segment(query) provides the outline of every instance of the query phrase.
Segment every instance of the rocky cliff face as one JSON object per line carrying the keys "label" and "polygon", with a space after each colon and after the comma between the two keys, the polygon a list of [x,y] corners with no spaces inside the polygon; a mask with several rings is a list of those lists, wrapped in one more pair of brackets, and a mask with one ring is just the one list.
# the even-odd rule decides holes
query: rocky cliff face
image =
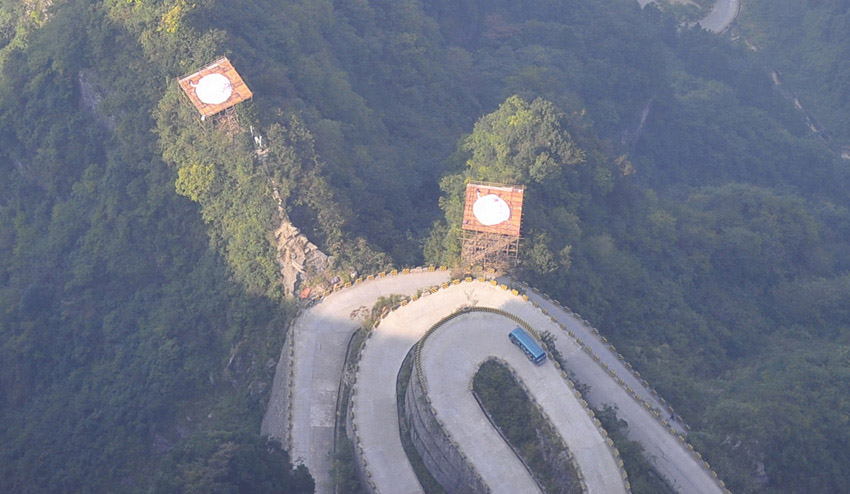
{"label": "rocky cliff face", "polygon": [[82,107],[91,112],[99,124],[110,131],[114,131],[116,124],[116,116],[107,114],[102,106],[104,98],[107,93],[106,89],[98,79],[96,73],[91,69],[85,69],[79,71],[77,75],[77,81],[80,92],[80,103]]}
{"label": "rocky cliff face", "polygon": [[[281,282],[287,296],[296,295],[296,290],[303,281],[316,278],[321,274],[329,270],[332,264],[333,258],[325,254],[291,223],[283,207],[283,202],[278,185],[266,169],[266,174],[271,185],[273,197],[277,205],[277,214],[280,221],[278,228],[274,231],[277,253],[276,259],[280,268]],[[262,139],[254,138],[257,145],[257,158],[265,168],[267,155],[261,145]]]}
{"label": "rocky cliff face", "polygon": [[313,278],[330,268],[331,258],[322,252],[284,216],[279,227],[274,231],[277,247],[277,260],[280,267],[281,280],[286,295],[295,295],[300,283],[307,279]]}

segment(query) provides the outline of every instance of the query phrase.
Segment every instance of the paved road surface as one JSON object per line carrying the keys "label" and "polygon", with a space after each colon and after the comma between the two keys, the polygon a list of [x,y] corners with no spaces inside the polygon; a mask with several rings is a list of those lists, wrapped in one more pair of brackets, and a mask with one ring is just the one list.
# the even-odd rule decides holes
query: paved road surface
{"label": "paved road surface", "polygon": [[722,32],[729,27],[738,15],[740,8],[740,0],[717,0],[710,13],[698,23],[705,29],[717,33]]}
{"label": "paved road surface", "polygon": [[[471,313],[450,321],[430,336],[423,347],[421,364],[428,383],[429,395],[448,431],[475,465],[494,493],[512,494],[537,490],[521,464],[513,459],[523,476],[508,470],[501,461],[494,461],[494,445],[507,449],[507,455],[513,457],[512,453],[489,423],[468,388],[478,366],[492,355],[498,356],[512,367],[539,404],[547,411],[552,424],[565,441],[586,481],[588,493],[614,494],[626,492],[616,458],[586,411],[551,362],[538,366],[530,362],[522,351],[510,343],[507,335],[517,324],[504,316],[488,313]],[[525,480],[525,486],[515,482],[521,479]]]}
{"label": "paved road surface", "polygon": [[[289,336],[294,347],[295,357],[291,408],[293,425],[292,444],[287,445],[294,462],[306,464],[316,481],[316,494],[327,494],[332,492],[331,476],[334,421],[338,388],[348,342],[352,334],[361,324],[366,313],[380,297],[395,294],[411,295],[420,289],[440,284],[449,278],[449,272],[426,272],[380,278],[334,293],[301,315],[296,322]],[[278,364],[269,405],[262,424],[261,432],[286,442],[287,429],[285,383],[290,369]],[[281,364],[288,350],[286,345],[281,356]]]}
{"label": "paved road surface", "polygon": [[564,325],[593,349],[594,354],[600,357],[600,363],[596,362],[546,316],[540,312],[515,309],[510,311],[520,316],[533,327],[539,330],[547,330],[556,336],[555,344],[566,360],[566,369],[574,373],[578,381],[591,386],[587,399],[593,406],[601,408],[605,403],[618,407],[618,417],[629,423],[629,438],[640,442],[648,455],[652,457],[654,466],[679,493],[716,494],[723,492],[710,475],[679,441],[659,423],[657,419],[631,396],[599,364],[604,363],[641,396],[653,398],[650,403],[658,403],[637,379],[630,375],[616,357],[579,319],[529,290],[529,299],[535,301],[560,323]]}
{"label": "paved road surface", "polygon": [[[728,28],[738,15],[740,7],[740,0],[716,0],[715,4],[707,16],[698,22],[704,29],[717,33],[721,33]],[[641,7],[643,7],[656,0],[637,0]]]}
{"label": "paved road surface", "polygon": [[[448,278],[447,272],[426,272],[382,278],[333,294],[305,313],[296,321],[290,338],[295,350],[292,408],[293,433],[290,451],[294,460],[305,462],[316,480],[318,494],[331,492],[331,452],[333,441],[333,420],[345,349],[351,334],[360,324],[362,310],[370,309],[378,297],[398,293],[413,293],[420,288],[439,284]],[[630,437],[639,441],[653,457],[660,472],[682,493],[717,493],[721,491],[696,461],[658,421],[640,405],[548,317],[520,298],[487,283],[473,282],[450,287],[397,310],[386,319],[370,341],[375,339],[386,323],[406,311],[418,314],[417,319],[428,326],[464,305],[495,306],[516,314],[538,329],[545,329],[557,336],[556,345],[565,356],[578,379],[593,387],[588,399],[593,404],[609,403],[619,407],[619,416],[630,423]],[[261,430],[274,437],[285,439],[287,427],[284,386],[289,370],[279,365],[269,406]],[[585,343],[593,346],[603,359],[605,349],[576,318],[540,298],[541,306],[547,305],[550,314],[580,335],[586,333]],[[397,369],[394,364],[383,368],[384,375],[376,380],[395,383]],[[445,293],[450,293],[436,309],[419,309],[421,303],[432,298],[436,301]],[[493,292],[509,298],[498,306],[487,302]],[[365,349],[360,372],[371,366],[368,351],[370,344]],[[387,463],[408,463],[403,455],[397,458],[394,454],[386,457]],[[397,430],[394,407],[389,405],[393,418],[391,430]],[[635,390],[646,396],[652,396],[636,382]],[[618,373],[625,381],[629,373]],[[409,466],[392,466],[401,471]],[[366,382],[359,377],[358,386]],[[370,470],[376,463],[370,461]]]}
{"label": "paved road surface", "polygon": [[[570,330],[600,358],[600,363],[604,363],[607,367],[614,370],[618,376],[644,400],[649,401],[653,408],[665,413],[666,420],[682,435],[686,432],[684,424],[677,419],[670,419],[665,405],[643,385],[642,380],[637,377],[626,367],[625,362],[620,360],[617,354],[588,326],[579,320],[577,315],[547,299],[529,287],[525,286],[526,292],[530,300],[537,303],[545,310],[555,317]],[[596,407],[602,408],[602,401],[595,402],[593,392],[590,401]],[[505,283],[514,283],[508,277],[499,279]]]}
{"label": "paved road surface", "polygon": [[[442,311],[435,311],[428,302],[436,296],[429,295],[387,316],[367,340],[362,352],[352,402],[360,445],[376,484],[382,493],[418,494],[423,491],[402,447],[398,426],[397,411],[396,378],[405,356],[426,330],[444,315]],[[462,300],[448,300],[446,310],[454,310],[462,304]]]}
{"label": "paved road surface", "polygon": [[[717,494],[722,492],[702,466],[656,418],[641,405],[550,318],[521,298],[488,283],[472,282],[450,287],[399,309],[386,318],[366,346],[361,359],[357,387],[356,408],[358,431],[374,481],[382,492],[395,492],[385,486],[404,487],[404,492],[417,492],[415,482],[401,484],[400,472],[409,468],[389,465],[391,457],[405,463],[396,427],[385,426],[390,419],[395,426],[395,378],[407,348],[415,342],[417,333],[424,331],[442,317],[455,311],[462,306],[476,306],[500,308],[518,316],[540,331],[548,331],[556,336],[556,346],[567,359],[568,367],[580,381],[591,386],[589,401],[597,406],[607,403],[619,407],[618,415],[630,424],[630,437],[641,442],[652,457],[660,473],[681,493]],[[613,365],[620,362],[574,316],[552,305],[549,312],[570,329],[587,332],[586,343],[608,353]],[[463,429],[471,427],[469,423],[458,418],[456,422],[450,419],[456,411],[438,409],[439,416],[446,424]],[[507,459],[492,459],[476,464],[484,477],[484,470],[505,467]],[[370,414],[375,414],[371,420],[362,420]],[[636,390],[643,386],[635,380]],[[628,378],[623,367],[622,379]],[[468,380],[462,380],[461,386],[468,384]],[[476,345],[484,342],[473,339]],[[645,389],[642,394],[652,396]],[[471,450],[466,453],[472,458]]]}

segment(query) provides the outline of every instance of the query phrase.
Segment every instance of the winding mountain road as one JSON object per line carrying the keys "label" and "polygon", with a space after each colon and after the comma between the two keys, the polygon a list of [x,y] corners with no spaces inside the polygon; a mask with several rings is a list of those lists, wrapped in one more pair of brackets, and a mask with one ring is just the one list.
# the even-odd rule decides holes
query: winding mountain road
{"label": "winding mountain road", "polygon": [[412,295],[421,289],[441,284],[449,279],[449,272],[423,270],[412,274],[385,277],[365,282],[330,295],[298,317],[287,338],[276,371],[269,404],[261,426],[262,433],[281,440],[295,463],[303,463],[308,467],[316,482],[316,494],[333,493],[332,475],[334,431],[337,397],[348,344],[354,331],[360,326],[379,297],[395,294]]}
{"label": "winding mountain road", "polygon": [[[513,487],[512,483],[521,476],[503,467],[511,459],[517,466],[528,484],[533,481],[489,423],[469,390],[468,386],[479,366],[491,356],[497,356],[511,367],[538,404],[546,411],[552,425],[564,440],[585,480],[588,494],[625,494],[627,490],[614,454],[587,411],[551,362],[537,366],[528,361],[524,353],[510,343],[508,335],[518,324],[504,316],[490,313],[471,312],[451,320],[428,337],[423,346],[421,360],[423,372],[427,377],[429,396],[451,435],[473,463],[492,492],[509,494],[537,491],[533,484],[528,488]],[[499,445],[506,450],[503,461],[494,455],[495,445]],[[490,295],[500,295],[491,289]]]}
{"label": "winding mountain road", "polygon": [[[489,313],[469,313],[446,323],[428,338],[423,348],[421,364],[428,383],[429,395],[447,429],[467,458],[473,463],[492,492],[509,494],[539,492],[534,481],[510,448],[492,427],[469,391],[469,384],[479,365],[490,356],[498,356],[514,368],[538,401],[549,413],[554,425],[576,457],[588,484],[589,493],[615,494],[625,492],[618,465],[605,440],[551,362],[539,367],[531,364],[522,352],[510,344],[507,335],[517,324],[506,317]],[[371,477],[381,492],[422,493],[417,479],[405,456],[397,426],[396,376],[408,351],[441,318],[468,306],[502,308],[509,307],[516,299],[511,293],[486,283],[475,282],[451,286],[393,312],[381,322],[363,349],[353,402],[360,447],[370,469]]]}
{"label": "winding mountain road", "polygon": [[[618,407],[618,415],[630,423],[629,435],[643,445],[658,470],[679,493],[725,493],[676,433],[683,425],[659,420],[658,415],[667,413],[663,405],[625,365],[608,344],[574,314],[530,290],[527,300],[489,282],[474,281],[449,286],[393,311],[373,333],[363,349],[353,404],[357,411],[359,437],[376,485],[384,477],[382,492],[422,492],[415,480],[403,485],[400,479],[411,472],[406,456],[399,452],[400,445],[395,408],[395,380],[404,355],[417,340],[416,334],[425,331],[441,318],[465,306],[495,307],[516,315],[536,329],[553,333],[557,349],[566,357],[568,370],[580,381],[592,387],[587,400],[596,407],[609,403]],[[347,344],[351,335],[378,297],[395,293],[412,294],[423,288],[446,283],[448,272],[422,272],[377,278],[328,296],[298,318],[283,350],[262,432],[283,440],[295,461],[305,463],[316,479],[317,493],[332,493],[331,473],[334,423],[337,396]],[[449,427],[469,428],[464,419],[449,420],[452,410],[439,410]],[[502,468],[509,460],[482,460],[477,469]],[[471,348],[481,341],[480,337],[470,335]],[[458,378],[464,387],[469,383],[467,376]],[[591,469],[583,473],[588,479],[594,476]],[[369,429],[373,424],[376,431],[372,436]],[[477,447],[470,446],[469,458]]]}
{"label": "winding mountain road", "polygon": [[699,21],[699,24],[705,29],[716,33],[720,33],[726,30],[736,18],[740,10],[740,4],[741,0],[717,0],[709,13],[706,17]]}
{"label": "winding mountain road", "polygon": [[[739,13],[741,0],[716,0],[708,15],[697,22],[705,29],[717,33],[721,33],[727,29],[732,23]],[[637,0],[640,6],[643,7],[656,0]]]}

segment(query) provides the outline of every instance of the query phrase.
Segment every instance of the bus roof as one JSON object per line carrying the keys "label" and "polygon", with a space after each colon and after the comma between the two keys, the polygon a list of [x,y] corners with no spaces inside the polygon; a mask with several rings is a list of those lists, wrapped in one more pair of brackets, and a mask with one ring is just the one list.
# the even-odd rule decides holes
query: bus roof
{"label": "bus roof", "polygon": [[524,346],[531,352],[534,358],[538,358],[541,356],[545,355],[545,353],[535,340],[520,327],[517,327],[509,333],[512,335]]}

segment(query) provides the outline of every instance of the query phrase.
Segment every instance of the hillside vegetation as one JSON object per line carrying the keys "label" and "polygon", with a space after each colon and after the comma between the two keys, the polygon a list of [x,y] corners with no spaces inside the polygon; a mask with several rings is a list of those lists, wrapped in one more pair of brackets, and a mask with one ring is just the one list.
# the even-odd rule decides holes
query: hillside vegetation
{"label": "hillside vegetation", "polygon": [[[313,485],[303,468],[294,471],[280,447],[257,436],[279,350],[297,307],[280,292],[272,233],[280,220],[271,190],[278,186],[285,214],[343,268],[364,271],[456,260],[460,193],[466,179],[516,182],[527,186],[521,278],[561,300],[593,322],[692,425],[691,439],[734,492],[842,492],[850,489],[850,404],[845,390],[850,371],[848,166],[811,137],[801,118],[749,49],[701,31],[679,29],[673,15],[626,0],[239,0],[59,0],[40,2],[9,0],[0,8],[0,492],[225,492],[309,492]],[[221,55],[228,55],[256,96],[238,108],[239,126],[202,125],[174,81]],[[252,127],[268,142],[267,159],[258,160],[248,130]]]}
{"label": "hillside vegetation", "polygon": [[850,31],[850,3],[845,0],[834,0],[799,2],[784,0],[755,0],[745,3],[739,27],[742,33],[756,48],[770,68],[776,71],[786,90],[798,96],[803,105],[810,113],[816,124],[824,128],[824,136],[845,147],[850,147],[850,63],[850,40],[845,34]]}
{"label": "hillside vegetation", "polygon": [[472,379],[472,389],[477,401],[493,424],[510,445],[514,452],[518,454],[538,485],[547,494],[574,494],[582,491],[578,476],[572,460],[572,454],[549,420],[531,400],[531,398],[522,385],[511,372],[511,368],[503,362],[495,360],[486,360],[479,368]]}

